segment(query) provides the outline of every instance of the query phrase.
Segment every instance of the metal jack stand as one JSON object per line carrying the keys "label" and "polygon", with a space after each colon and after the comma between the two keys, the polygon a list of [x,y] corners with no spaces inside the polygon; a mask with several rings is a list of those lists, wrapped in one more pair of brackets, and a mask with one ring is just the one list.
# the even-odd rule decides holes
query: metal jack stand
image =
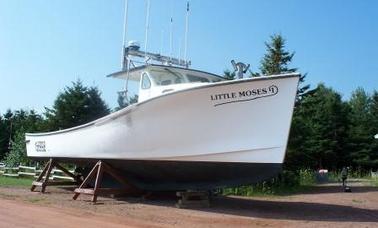
{"label": "metal jack stand", "polygon": [[[50,158],[43,170],[38,177],[32,184],[31,191],[34,191],[36,187],[41,187],[41,191],[39,192],[44,193],[45,191],[47,186],[68,185],[76,185],[81,182],[80,181],[80,176],[75,175],[70,172],[65,168],[63,167],[51,158]],[[49,179],[51,172],[54,167],[62,171],[67,175],[72,178],[76,181],[54,181]]]}
{"label": "metal jack stand", "polygon": [[[74,190],[75,193],[72,200],[76,200],[80,194],[85,194],[92,195],[92,203],[96,203],[98,194],[99,195],[112,194],[127,193],[135,191],[137,189],[132,185],[124,180],[117,172],[117,171],[104,162],[99,160],[79,187]],[[117,181],[122,184],[125,188],[101,188],[102,179],[103,177],[103,173],[107,173]],[[86,188],[90,182],[95,176],[95,183],[94,188]]]}

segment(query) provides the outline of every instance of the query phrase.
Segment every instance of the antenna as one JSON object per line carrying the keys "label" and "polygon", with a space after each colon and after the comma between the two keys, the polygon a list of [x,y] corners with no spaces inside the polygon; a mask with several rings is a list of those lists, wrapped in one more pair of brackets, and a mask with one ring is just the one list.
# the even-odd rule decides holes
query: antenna
{"label": "antenna", "polygon": [[126,65],[125,57],[126,40],[127,26],[127,22],[128,6],[128,0],[125,0],[125,4],[124,17],[123,36],[122,47],[122,54],[121,52],[122,58],[121,65],[122,69],[125,69]]}
{"label": "antenna", "polygon": [[189,1],[187,1],[186,17],[185,32],[185,39],[184,43],[185,41],[184,48],[184,60],[187,61],[187,44],[188,40],[187,39],[188,33],[188,29],[189,13]]}
{"label": "antenna", "polygon": [[146,57],[147,50],[148,38],[149,22],[150,6],[150,0],[147,0],[146,17],[145,32],[145,49],[144,47],[145,53],[145,57],[147,61],[147,55]]}
{"label": "antenna", "polygon": [[181,37],[179,39],[179,44],[178,57],[179,62],[181,59],[181,48],[182,44]]}
{"label": "antenna", "polygon": [[173,19],[171,16],[170,23],[170,51],[169,55],[172,59],[173,53],[172,54],[173,49],[173,42],[172,44],[173,40]]}

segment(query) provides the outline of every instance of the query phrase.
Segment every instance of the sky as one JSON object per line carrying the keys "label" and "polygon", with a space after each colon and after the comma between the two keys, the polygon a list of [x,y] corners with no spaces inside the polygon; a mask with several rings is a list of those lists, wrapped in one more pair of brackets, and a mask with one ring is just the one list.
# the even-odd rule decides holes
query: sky
{"label": "sky", "polygon": [[[296,52],[291,67],[298,67],[301,73],[307,73],[306,81],[314,88],[318,83],[323,82],[342,94],[344,99],[349,99],[351,92],[360,86],[370,93],[378,89],[378,0],[320,0],[316,1],[284,0],[190,0],[190,9],[188,43],[188,57],[192,62],[192,68],[220,74],[226,69],[232,69],[230,62],[233,59],[251,64],[252,71],[257,71],[265,51],[264,44],[272,34],[280,34],[287,40],[286,49]],[[102,93],[103,98],[111,108],[117,107],[117,92],[123,88],[123,81],[106,77],[106,75],[120,70],[124,9],[124,0],[88,0],[84,1],[62,0],[0,0],[0,115],[8,109],[33,109],[42,114],[45,106],[51,108],[57,95],[79,78],[86,86],[97,86]],[[180,48],[183,55],[186,4],[186,0],[151,0],[148,51],[169,54],[170,17],[173,17],[173,55],[178,57]],[[146,0],[129,0],[127,40],[137,40],[144,47]]]}

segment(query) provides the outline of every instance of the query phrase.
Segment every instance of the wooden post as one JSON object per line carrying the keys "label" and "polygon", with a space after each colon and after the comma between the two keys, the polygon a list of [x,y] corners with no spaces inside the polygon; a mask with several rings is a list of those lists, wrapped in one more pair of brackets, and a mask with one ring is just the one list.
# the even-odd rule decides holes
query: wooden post
{"label": "wooden post", "polygon": [[46,188],[47,184],[48,183],[52,168],[53,168],[53,164],[54,162],[51,158],[48,163],[48,169],[47,169],[45,177],[42,183],[41,190],[42,193],[44,193]]}
{"label": "wooden post", "polygon": [[103,162],[99,161],[99,165],[97,169],[97,173],[95,183],[92,199],[92,202],[96,202],[97,200],[97,196],[99,189],[99,187],[102,181],[103,172],[103,168],[102,163]]}
{"label": "wooden post", "polygon": [[[79,183],[80,181],[79,176],[73,174],[56,162],[51,158],[50,158],[48,162],[46,164],[43,170],[38,177],[32,184],[31,191],[34,191],[37,186],[41,187],[41,192],[44,193],[48,185],[75,185]],[[61,170],[67,175],[73,178],[76,181],[50,181],[49,179],[51,172],[54,167]]]}
{"label": "wooden post", "polygon": [[[74,190],[73,200],[76,200],[80,194],[85,194],[92,195],[92,202],[96,204],[98,195],[121,193],[134,192],[138,189],[133,185],[126,182],[117,172],[117,171],[104,162],[99,160],[92,169],[88,175],[79,187]],[[103,173],[107,173],[111,176],[117,181],[123,185],[123,188],[115,189],[117,188],[102,188],[101,185],[103,177]],[[95,184],[93,189],[89,188],[86,188],[95,175]]]}
{"label": "wooden post", "polygon": [[37,186],[40,186],[36,183],[39,183],[41,181],[45,174],[50,164],[52,159],[50,159],[48,163],[47,163],[42,171],[36,180],[36,181],[33,182],[31,189],[31,191],[34,191]]}

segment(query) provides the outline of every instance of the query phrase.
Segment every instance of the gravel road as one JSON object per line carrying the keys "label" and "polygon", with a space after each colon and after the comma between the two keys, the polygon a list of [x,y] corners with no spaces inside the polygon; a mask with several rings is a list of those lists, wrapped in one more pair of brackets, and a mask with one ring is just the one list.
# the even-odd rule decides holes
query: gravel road
{"label": "gravel road", "polygon": [[0,188],[0,227],[228,227],[333,227],[378,227],[378,188],[369,186],[364,182],[356,181],[351,183],[353,193],[343,193],[338,184],[331,184],[315,186],[309,192],[287,196],[267,197],[214,197],[211,208],[201,209],[178,209],[174,207],[175,200],[169,197],[158,197],[146,200],[129,197],[116,199],[99,197],[96,205],[91,204],[89,196],[80,196],[77,201],[72,201],[72,192],[68,189],[49,187],[47,194],[33,193],[26,188]]}

